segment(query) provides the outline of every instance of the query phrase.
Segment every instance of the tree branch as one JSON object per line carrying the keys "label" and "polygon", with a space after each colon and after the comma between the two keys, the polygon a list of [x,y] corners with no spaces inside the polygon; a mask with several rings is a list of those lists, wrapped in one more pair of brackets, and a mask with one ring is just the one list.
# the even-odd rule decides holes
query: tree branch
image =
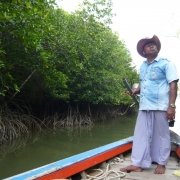
{"label": "tree branch", "polygon": [[[22,89],[22,88],[25,84],[37,70],[36,68],[28,77],[22,84],[19,89],[19,90]],[[9,100],[9,101],[13,99],[15,97],[19,91],[16,91],[13,95]]]}

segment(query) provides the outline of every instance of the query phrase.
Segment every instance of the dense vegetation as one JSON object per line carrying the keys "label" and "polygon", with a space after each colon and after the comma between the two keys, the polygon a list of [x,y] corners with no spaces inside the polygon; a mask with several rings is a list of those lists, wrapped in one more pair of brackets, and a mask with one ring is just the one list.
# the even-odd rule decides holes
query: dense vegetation
{"label": "dense vegetation", "polygon": [[[13,134],[9,133],[15,131],[16,136],[29,131],[30,127],[35,127],[40,129],[42,124],[56,125],[63,126],[67,125],[91,123],[92,121],[91,116],[101,118],[99,113],[104,114],[106,110],[111,110],[111,114],[117,106],[121,111],[129,105],[131,98],[124,94],[125,88],[122,82],[122,77],[126,77],[131,85],[137,81],[137,73],[135,67],[131,66],[132,60],[130,54],[124,42],[119,40],[118,35],[112,32],[108,25],[111,23],[112,11],[112,2],[109,0],[95,0],[94,4],[85,0],[82,6],[74,13],[68,13],[62,9],[57,7],[53,0],[0,0],[0,132],[3,141]],[[31,116],[38,118],[37,120]]]}

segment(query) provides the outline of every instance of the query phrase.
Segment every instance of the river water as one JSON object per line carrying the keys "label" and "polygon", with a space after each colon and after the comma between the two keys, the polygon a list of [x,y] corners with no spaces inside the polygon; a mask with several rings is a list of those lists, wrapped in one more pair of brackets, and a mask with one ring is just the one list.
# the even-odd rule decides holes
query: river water
{"label": "river water", "polygon": [[[90,127],[90,126],[78,128],[70,128],[62,130],[50,130],[45,133],[42,137],[38,138],[38,137],[23,146],[18,151],[12,152],[6,155],[0,159],[0,179],[15,175],[47,164],[82,152],[87,151],[112,142],[117,141],[123,138],[126,138],[133,135],[134,128],[136,119],[136,114],[131,116],[124,116],[117,118],[111,119],[108,121],[97,123]],[[178,96],[176,103],[177,108],[176,111],[176,119],[175,126],[170,128],[173,131],[180,135],[180,99]],[[16,142],[17,144],[21,142]]]}
{"label": "river water", "polygon": [[88,126],[79,128],[70,128],[62,130],[50,130],[45,133],[42,137],[38,137],[23,146],[22,142],[15,142],[17,146],[18,143],[22,145],[22,147],[14,152],[11,152],[0,159],[0,179],[15,175],[19,173],[33,169],[61,159],[87,151],[112,142],[117,141],[123,138],[126,138],[133,135],[134,128],[136,119],[136,115],[131,116],[124,116],[117,118],[111,119],[105,122],[97,123],[92,126]]}

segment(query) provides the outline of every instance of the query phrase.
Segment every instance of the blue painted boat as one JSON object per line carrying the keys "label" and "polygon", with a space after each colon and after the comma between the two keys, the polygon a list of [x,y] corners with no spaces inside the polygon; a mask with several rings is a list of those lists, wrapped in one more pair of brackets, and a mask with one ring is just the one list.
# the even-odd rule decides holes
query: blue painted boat
{"label": "blue painted boat", "polygon": [[62,160],[34,169],[14,176],[5,179],[8,180],[31,180],[29,179],[45,180],[61,178],[67,178],[71,176],[87,169],[95,165],[105,161],[111,158],[129,150],[131,150],[133,137],[128,137],[130,138],[120,140],[91,150],[78,154]]}
{"label": "blue painted boat", "polygon": [[[104,162],[112,158],[131,150],[132,148],[133,137],[129,137],[129,138],[124,139],[93,149],[64,159],[35,169],[10,177],[9,177],[4,180],[34,180],[32,179],[40,180],[61,179],[63,179],[71,177],[74,175],[84,171],[88,169]],[[175,144],[175,151],[179,158],[180,156],[180,149],[179,145]]]}

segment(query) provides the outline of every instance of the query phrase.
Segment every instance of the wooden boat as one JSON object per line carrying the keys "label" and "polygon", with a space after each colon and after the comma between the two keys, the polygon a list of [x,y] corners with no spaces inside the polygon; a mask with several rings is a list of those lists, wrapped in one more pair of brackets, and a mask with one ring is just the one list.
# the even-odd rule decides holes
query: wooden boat
{"label": "wooden boat", "polygon": [[[39,180],[72,179],[70,180],[79,179],[88,179],[88,177],[92,177],[100,173],[95,170],[100,167],[104,173],[107,169],[107,165],[111,163],[111,170],[117,174],[120,167],[123,167],[131,164],[130,157],[130,153],[132,148],[133,136],[128,138],[124,139],[90,150],[56,162],[34,169],[14,176],[5,179],[8,180],[32,180],[34,179]],[[153,170],[155,165],[152,164],[152,168],[143,170],[143,172],[121,173],[118,178],[112,177],[113,179],[117,179],[121,177],[121,179],[131,179],[142,180],[149,179],[147,180],[162,179],[164,180],[169,179],[177,179],[177,177],[172,174],[174,170],[178,169],[178,161],[180,157],[180,145],[177,141],[179,137],[175,136],[177,134],[174,134],[175,140],[171,139],[172,143],[172,150],[170,159],[168,163],[171,163],[166,166],[166,173],[163,175],[159,175],[153,174]],[[124,159],[124,162],[117,162],[117,157],[119,161],[120,160]],[[110,172],[109,175],[111,177]],[[88,173],[89,170],[89,175]]]}

